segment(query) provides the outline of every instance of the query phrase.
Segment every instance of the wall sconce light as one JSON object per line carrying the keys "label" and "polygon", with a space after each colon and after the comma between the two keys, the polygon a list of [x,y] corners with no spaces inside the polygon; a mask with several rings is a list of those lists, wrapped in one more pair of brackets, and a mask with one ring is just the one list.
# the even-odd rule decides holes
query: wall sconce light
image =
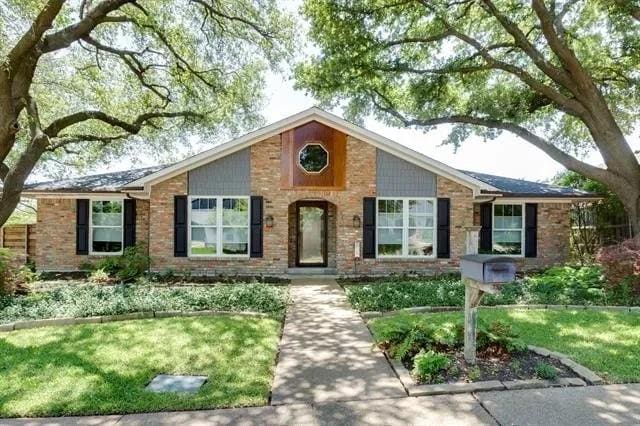
{"label": "wall sconce light", "polygon": [[272,215],[267,215],[265,219],[265,224],[267,228],[272,228],[274,225],[274,219]]}
{"label": "wall sconce light", "polygon": [[361,224],[361,219],[359,215],[354,215],[353,218],[353,227],[356,228],[360,228]]}

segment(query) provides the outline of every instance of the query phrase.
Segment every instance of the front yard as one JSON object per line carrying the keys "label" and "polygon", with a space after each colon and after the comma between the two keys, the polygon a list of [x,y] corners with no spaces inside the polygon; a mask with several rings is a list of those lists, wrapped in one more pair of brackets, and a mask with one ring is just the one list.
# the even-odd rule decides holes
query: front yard
{"label": "front yard", "polygon": [[[280,331],[280,323],[277,319],[261,317],[220,316],[214,317],[171,318],[24,330],[0,334],[0,417],[78,415],[139,412],[263,405],[267,403],[272,379]],[[145,386],[159,373],[209,376],[208,380],[196,395],[157,394],[145,391]]]}
{"label": "front yard", "polygon": [[[501,320],[511,325],[516,334],[527,344],[538,346],[566,354],[575,361],[589,368],[609,382],[615,383],[640,382],[640,315],[614,312],[577,310],[542,310],[480,309],[479,316],[482,321],[489,322]],[[436,325],[447,325],[451,327],[462,320],[464,312],[449,312],[445,313],[419,314],[404,313],[375,319],[370,322],[370,326],[376,340],[380,342],[396,330],[400,330],[419,322]]]}

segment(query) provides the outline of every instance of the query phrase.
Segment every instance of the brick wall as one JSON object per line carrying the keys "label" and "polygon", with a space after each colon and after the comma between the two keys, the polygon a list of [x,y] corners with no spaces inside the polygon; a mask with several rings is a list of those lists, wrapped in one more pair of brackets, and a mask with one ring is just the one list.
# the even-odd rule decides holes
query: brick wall
{"label": "brick wall", "polygon": [[[447,259],[404,260],[390,259],[368,259],[354,260],[354,246],[357,241],[362,243],[362,227],[353,228],[353,216],[362,217],[362,198],[376,196],[376,148],[352,137],[347,137],[346,190],[280,189],[281,136],[277,135],[251,146],[251,194],[264,196],[264,214],[274,218],[274,227],[264,229],[263,258],[256,259],[244,258],[176,258],[173,254],[173,239],[174,195],[187,195],[188,174],[182,174],[153,186],[149,201],[137,200],[137,241],[148,243],[153,269],[159,271],[171,268],[178,272],[190,271],[195,274],[279,275],[295,264],[295,214],[294,203],[299,200],[325,200],[329,202],[328,263],[342,274],[436,273],[457,270],[460,255],[465,252],[466,228],[474,224],[474,205],[471,190],[446,178],[437,177],[437,196],[451,198],[451,257]],[[39,199],[38,204],[37,248],[36,259],[38,268],[45,270],[74,270],[83,262],[94,258],[75,255],[75,216],[76,202],[72,199]],[[538,258],[523,260],[525,268],[535,268],[562,262],[567,258],[569,247],[569,204],[547,204],[539,204]]]}
{"label": "brick wall", "polygon": [[[35,234],[37,240],[35,258],[37,269],[44,271],[64,271],[77,270],[82,263],[96,261],[102,256],[76,256],[76,199],[63,199],[41,198],[37,201],[37,224]],[[149,202],[145,200],[136,200],[136,207],[137,216],[136,221],[136,241],[148,243],[149,206]]]}

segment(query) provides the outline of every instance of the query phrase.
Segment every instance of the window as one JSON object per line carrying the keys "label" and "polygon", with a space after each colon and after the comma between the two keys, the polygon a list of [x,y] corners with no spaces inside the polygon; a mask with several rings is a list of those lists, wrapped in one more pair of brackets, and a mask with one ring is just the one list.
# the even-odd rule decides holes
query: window
{"label": "window", "polygon": [[123,245],[123,200],[91,200],[90,234],[91,242],[90,241],[91,254],[118,254],[122,253]]}
{"label": "window", "polygon": [[249,252],[249,199],[245,197],[199,197],[191,198],[190,209],[190,255],[195,256],[246,256]]}
{"label": "window", "polygon": [[519,204],[494,204],[493,225],[493,243],[492,250],[495,254],[518,255],[522,255],[522,249],[524,238],[524,228],[523,205]]}
{"label": "window", "polygon": [[319,173],[325,169],[328,165],[328,153],[323,146],[317,143],[311,143],[306,145],[300,150],[299,157],[299,164],[302,169],[309,173]]}
{"label": "window", "polygon": [[377,253],[379,257],[433,257],[435,252],[434,246],[435,210],[435,199],[410,199],[404,198],[402,199],[378,199],[377,240]]}

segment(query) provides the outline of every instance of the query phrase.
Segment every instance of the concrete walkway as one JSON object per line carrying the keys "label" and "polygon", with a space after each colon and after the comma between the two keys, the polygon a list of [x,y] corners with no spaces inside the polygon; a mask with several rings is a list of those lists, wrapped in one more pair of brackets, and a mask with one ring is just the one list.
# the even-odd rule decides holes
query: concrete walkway
{"label": "concrete walkway", "polygon": [[293,303],[287,313],[272,392],[271,405],[393,398],[407,397],[404,389],[385,359],[382,353],[374,349],[369,331],[359,315],[351,309],[341,288],[331,279],[318,279],[302,278],[291,281],[291,294]]}
{"label": "concrete walkway", "polygon": [[414,397],[344,402],[331,402],[316,404],[298,404],[249,408],[157,413],[116,416],[11,420],[0,420],[0,425],[102,425],[106,426],[125,425],[422,425],[431,424],[454,425],[550,425],[577,426],[600,425],[640,425],[640,384],[574,388],[507,391],[427,397]]}

